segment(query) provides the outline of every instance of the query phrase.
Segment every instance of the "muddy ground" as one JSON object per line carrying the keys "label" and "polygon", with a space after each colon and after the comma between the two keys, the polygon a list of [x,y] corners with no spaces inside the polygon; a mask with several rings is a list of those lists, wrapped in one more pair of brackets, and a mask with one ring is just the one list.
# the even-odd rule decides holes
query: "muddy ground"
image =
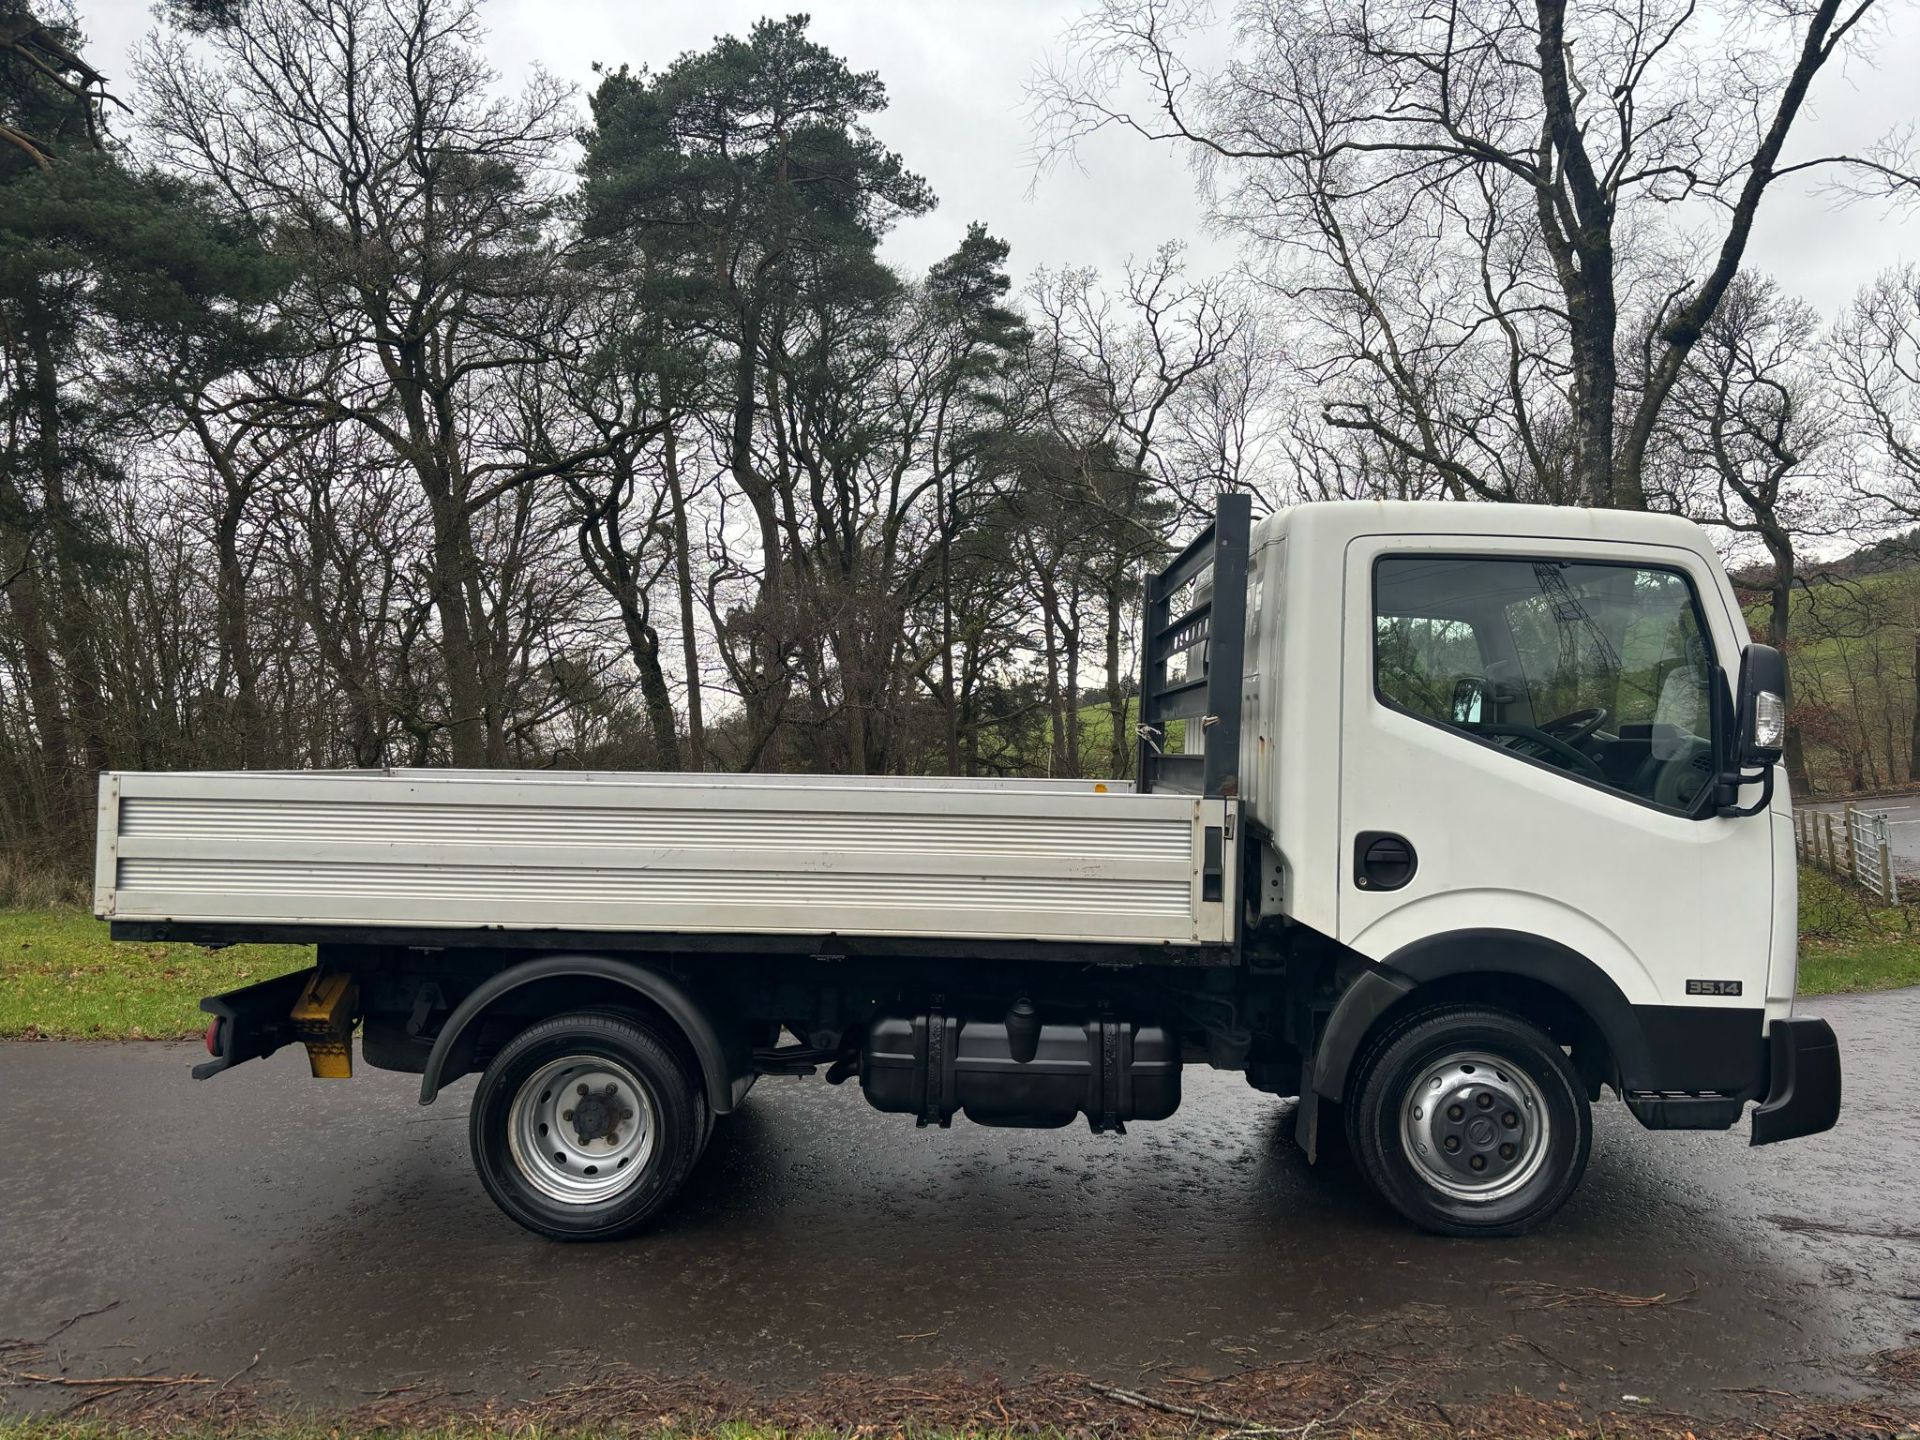
{"label": "muddy ground", "polygon": [[1298,1423],[1476,1429],[1489,1414],[1504,1433],[1562,1433],[1593,1420],[1613,1434],[1763,1423],[1769,1433],[1901,1433],[1920,1421],[1920,990],[1812,1002],[1839,1030],[1847,1069],[1844,1118],[1831,1135],[1752,1151],[1743,1135],[1648,1134],[1613,1103],[1601,1106],[1593,1161],[1581,1193],[1541,1232],[1517,1241],[1460,1242],[1415,1234],[1373,1198],[1341,1157],[1311,1170],[1283,1134],[1290,1105],[1251,1092],[1234,1076],[1189,1069],[1182,1111],[1124,1136],[916,1128],[818,1080],[763,1080],[741,1113],[725,1121],[674,1215],[646,1239],[611,1246],[563,1247],[533,1239],[496,1213],[467,1169],[464,1083],[424,1110],[411,1077],[365,1071],[349,1082],[311,1082],[298,1051],[196,1084],[189,1046],[25,1043],[0,1046],[0,1408],[238,1412],[311,1405],[388,1418],[479,1411],[554,1421],[752,1414],[833,1424],[1029,1420],[1086,1429]]}

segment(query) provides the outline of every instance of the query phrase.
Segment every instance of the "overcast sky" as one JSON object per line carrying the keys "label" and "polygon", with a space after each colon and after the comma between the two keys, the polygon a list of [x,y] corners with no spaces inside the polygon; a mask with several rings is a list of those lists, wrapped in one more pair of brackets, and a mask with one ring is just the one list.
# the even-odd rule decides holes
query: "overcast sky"
{"label": "overcast sky", "polygon": [[[1234,258],[1230,245],[1208,236],[1184,156],[1127,136],[1102,137],[1083,151],[1083,170],[1064,169],[1042,178],[1030,196],[1032,145],[1022,87],[1083,7],[1082,0],[815,0],[813,34],[858,68],[877,70],[890,90],[892,107],[873,121],[874,130],[930,181],[941,202],[935,213],[903,225],[887,244],[895,263],[917,270],[948,252],[975,218],[1011,243],[1014,272],[1022,276],[1037,265],[1093,265],[1107,270],[1170,239],[1188,242],[1198,268],[1227,268]],[[757,16],[788,9],[729,0],[494,0],[485,10],[493,62],[510,82],[538,64],[589,91],[593,62],[661,66],[685,50],[703,48],[721,33],[744,33]],[[1764,206],[1747,260],[1829,314],[1877,271],[1900,260],[1920,260],[1920,214],[1858,204],[1841,209],[1807,185],[1781,186]],[[1822,75],[1792,147],[1799,156],[1862,147],[1895,126],[1914,122],[1920,84],[1920,5],[1910,0],[1887,0],[1876,62]],[[76,0],[92,42],[90,58],[130,93],[125,55],[152,24],[147,0]]]}

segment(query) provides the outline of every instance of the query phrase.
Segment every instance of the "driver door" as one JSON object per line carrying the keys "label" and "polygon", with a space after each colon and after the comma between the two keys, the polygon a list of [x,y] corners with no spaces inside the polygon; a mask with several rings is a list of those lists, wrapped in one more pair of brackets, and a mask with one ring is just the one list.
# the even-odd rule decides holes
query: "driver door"
{"label": "driver door", "polygon": [[[1451,931],[1514,930],[1557,941],[1606,968],[1632,1003],[1757,1006],[1765,996],[1771,929],[1771,828],[1763,816],[1747,821],[1697,813],[1711,771],[1707,687],[1712,662],[1737,670],[1739,638],[1715,577],[1691,551],[1646,546],[1628,563],[1607,545],[1513,537],[1381,537],[1360,538],[1348,547],[1342,681],[1339,939],[1376,960],[1425,937]],[[1381,836],[1404,840],[1415,856],[1410,876],[1366,866],[1366,851]],[[1709,1000],[1686,994],[1689,980],[1741,981],[1741,995]]]}

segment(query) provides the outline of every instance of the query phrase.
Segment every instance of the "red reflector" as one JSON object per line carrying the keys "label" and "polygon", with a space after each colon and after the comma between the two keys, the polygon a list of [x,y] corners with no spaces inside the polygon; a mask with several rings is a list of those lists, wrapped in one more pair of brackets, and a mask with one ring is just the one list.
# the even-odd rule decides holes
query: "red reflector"
{"label": "red reflector", "polygon": [[220,1020],[216,1018],[209,1023],[205,1033],[205,1045],[209,1055],[218,1058],[219,1054],[218,1041]]}

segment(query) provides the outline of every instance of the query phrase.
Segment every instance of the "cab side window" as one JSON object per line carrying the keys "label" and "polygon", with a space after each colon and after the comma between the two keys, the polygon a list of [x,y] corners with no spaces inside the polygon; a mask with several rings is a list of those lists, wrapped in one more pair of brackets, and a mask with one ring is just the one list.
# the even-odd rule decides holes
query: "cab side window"
{"label": "cab side window", "polygon": [[1661,568],[1558,560],[1426,555],[1382,558],[1375,570],[1374,684],[1379,702],[1524,758],[1664,808],[1691,812],[1712,778],[1710,683],[1712,658],[1692,585],[1681,572]]}

